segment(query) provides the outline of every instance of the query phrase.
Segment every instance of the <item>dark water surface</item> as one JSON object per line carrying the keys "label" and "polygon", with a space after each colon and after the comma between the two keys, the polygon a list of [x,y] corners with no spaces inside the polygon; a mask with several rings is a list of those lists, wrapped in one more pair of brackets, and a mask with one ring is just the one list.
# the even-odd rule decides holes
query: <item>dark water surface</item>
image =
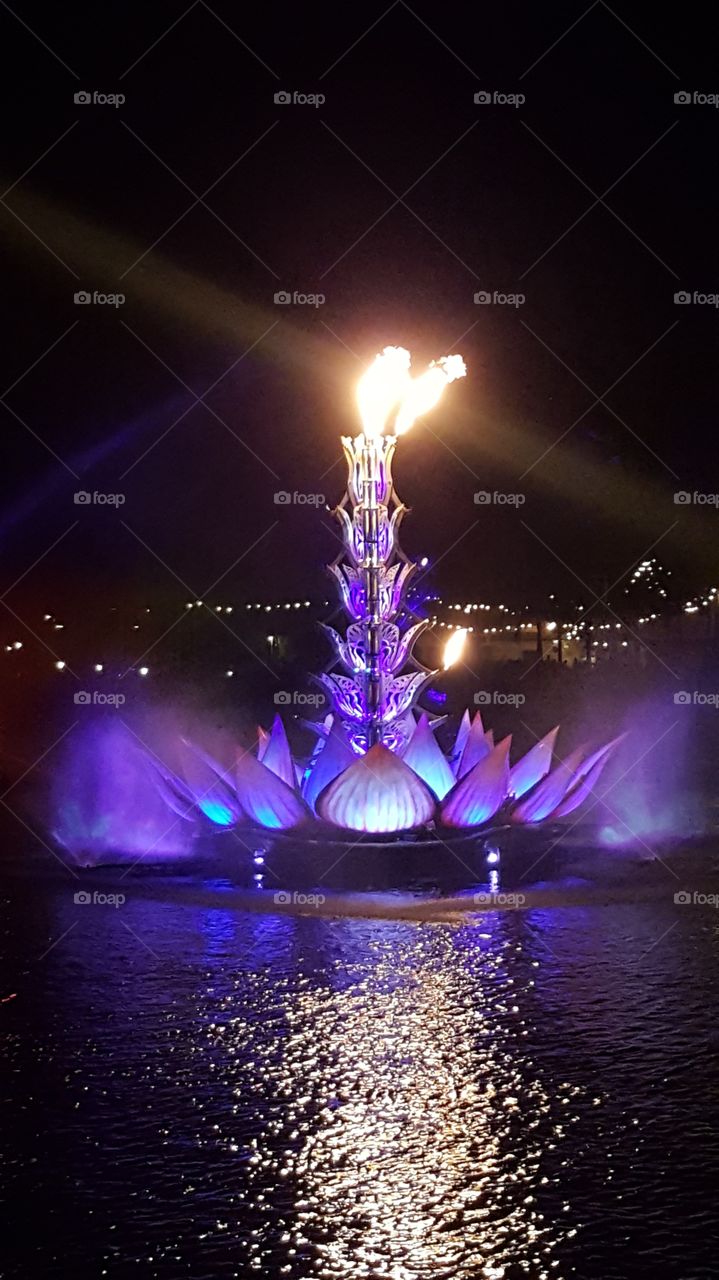
{"label": "dark water surface", "polygon": [[230,909],[175,901],[175,881],[156,880],[151,897],[134,897],[129,879],[123,906],[77,905],[75,881],[13,877],[4,885],[2,988],[17,997],[0,1006],[5,1058],[3,1088],[4,1276],[281,1277],[355,1277],[622,1280],[630,1275],[685,1280],[719,1276],[715,1204],[719,1173],[719,986],[718,911],[710,906],[674,905],[677,883],[668,875],[666,898],[624,904],[469,915],[450,924],[248,913]]}

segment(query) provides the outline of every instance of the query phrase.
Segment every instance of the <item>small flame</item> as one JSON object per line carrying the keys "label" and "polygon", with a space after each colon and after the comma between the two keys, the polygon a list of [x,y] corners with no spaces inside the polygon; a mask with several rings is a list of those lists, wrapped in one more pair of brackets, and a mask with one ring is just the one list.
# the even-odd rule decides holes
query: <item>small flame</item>
{"label": "small flame", "polygon": [[358,405],[364,433],[368,439],[377,438],[382,432],[391,413],[399,407],[393,431],[399,436],[410,428],[418,416],[427,412],[437,404],[446,386],[451,382],[466,375],[466,365],[460,355],[446,356],[432,363],[425,373],[414,379],[410,376],[410,353],[403,348],[387,347],[375,359],[360,381],[357,391]]}
{"label": "small flame", "polygon": [[454,631],[445,643],[443,655],[443,669],[447,670],[455,664],[460,658],[463,651],[466,639],[467,633],[466,629],[461,628]]}
{"label": "small flame", "polygon": [[438,403],[447,384],[466,375],[466,367],[461,356],[453,355],[441,359],[431,364],[428,370],[417,378],[411,380],[406,394],[402,401],[394,428],[397,435],[404,434],[413,424],[416,418],[429,411]]}

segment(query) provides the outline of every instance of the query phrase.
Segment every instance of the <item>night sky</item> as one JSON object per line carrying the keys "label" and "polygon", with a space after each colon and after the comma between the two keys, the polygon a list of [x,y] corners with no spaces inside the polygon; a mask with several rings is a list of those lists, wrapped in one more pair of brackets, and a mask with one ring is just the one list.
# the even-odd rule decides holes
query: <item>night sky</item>
{"label": "night sky", "polygon": [[[237,600],[326,591],[321,568],[339,549],[330,518],[310,504],[276,505],[276,490],[341,497],[345,480],[338,435],[355,431],[354,386],[363,366],[387,343],[408,346],[418,365],[458,350],[469,374],[401,444],[395,471],[400,496],[414,509],[402,532],[408,552],[434,558],[433,580],[449,597],[540,602],[551,592],[588,603],[650,553],[669,564],[686,587],[710,585],[717,572],[717,506],[674,503],[675,490],[719,491],[716,433],[716,307],[674,303],[675,292],[717,292],[716,175],[718,110],[707,102],[675,103],[676,92],[719,93],[708,10],[694,3],[671,9],[558,4],[334,6],[249,6],[192,4],[1,6],[0,27],[14,86],[4,81],[2,346],[2,590],[59,598],[93,589],[128,596],[207,594]],[[75,504],[78,490],[125,495],[122,507]],[[474,503],[479,490],[523,494],[522,507]],[[74,303],[78,291],[125,294],[122,306]],[[474,303],[479,291],[525,296],[521,305]],[[325,297],[319,305],[274,303],[279,291]],[[123,104],[73,101],[79,92],[126,95]],[[274,102],[279,93],[325,96],[324,104]],[[524,103],[473,101],[479,92],[525,96]]]}

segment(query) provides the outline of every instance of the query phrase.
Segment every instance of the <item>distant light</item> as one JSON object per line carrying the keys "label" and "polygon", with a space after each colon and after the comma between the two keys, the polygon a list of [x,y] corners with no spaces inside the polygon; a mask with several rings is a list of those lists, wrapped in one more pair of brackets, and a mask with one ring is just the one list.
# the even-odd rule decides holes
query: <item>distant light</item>
{"label": "distant light", "polygon": [[54,625],[54,629],[57,630],[64,629],[64,624],[59,623],[55,623]]}
{"label": "distant light", "polygon": [[223,606],[219,605],[215,607],[215,611],[219,613],[222,612],[222,607]]}
{"label": "distant light", "polygon": [[55,668],[60,671],[64,670],[66,666],[66,662],[62,660],[58,660],[55,664]]}
{"label": "distant light", "polygon": [[234,670],[232,669],[228,669],[225,673],[226,677],[230,678],[234,676]]}
{"label": "distant light", "polygon": [[429,559],[426,555],[419,560],[420,567],[426,567],[429,563]]}
{"label": "distant light", "polygon": [[226,606],[225,609],[225,613],[230,614],[233,610],[233,606]]}
{"label": "distant light", "polygon": [[45,621],[49,621],[52,619],[52,615],[46,613],[43,617],[44,622]]}
{"label": "distant light", "polygon": [[187,602],[185,606],[187,610],[188,609],[192,609],[194,606],[192,602]]}
{"label": "distant light", "polygon": [[18,650],[22,649],[23,645],[23,642],[19,641],[15,641],[12,646],[14,650]]}
{"label": "distant light", "polygon": [[149,675],[149,668],[145,666],[138,668],[138,674],[143,677]]}
{"label": "distant light", "polygon": [[546,624],[546,629],[551,632],[555,630],[557,625],[555,621],[551,621]]}
{"label": "distant light", "polygon": [[500,861],[500,851],[495,847],[493,847],[487,850],[486,863],[491,866],[497,865]]}
{"label": "distant light", "polygon": [[271,634],[266,636],[267,643],[269,644],[273,644],[275,637],[275,636]]}
{"label": "distant light", "polygon": [[201,600],[197,600],[196,603],[197,607],[202,607],[203,603],[203,601]]}
{"label": "distant light", "polygon": [[97,662],[94,666],[94,671],[97,673],[102,673],[104,668],[103,669],[103,664]]}

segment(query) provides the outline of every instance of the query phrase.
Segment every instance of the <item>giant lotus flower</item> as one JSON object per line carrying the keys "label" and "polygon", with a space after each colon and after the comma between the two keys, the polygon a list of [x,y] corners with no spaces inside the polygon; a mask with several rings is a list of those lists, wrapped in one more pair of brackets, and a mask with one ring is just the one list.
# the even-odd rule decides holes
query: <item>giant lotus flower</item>
{"label": "giant lotus flower", "polygon": [[513,764],[510,759],[511,734],[495,744],[492,731],[485,730],[480,712],[465,711],[451,751],[444,756],[426,712],[416,719],[405,746],[399,751],[378,743],[358,756],[340,719],[328,716],[311,761],[303,767],[294,761],[282,721],[277,715],[270,731],[260,730],[257,751],[239,753],[233,769],[225,768],[199,747],[184,742],[182,776],[154,763],[160,789],[170,808],[186,819],[202,817],[218,828],[249,825],[267,831],[306,829],[310,823],[341,831],[390,835],[430,828],[479,831],[492,821],[529,825],[563,818],[577,809],[592,793],[620,737],[592,751],[580,746],[562,760],[555,758],[556,726]]}

